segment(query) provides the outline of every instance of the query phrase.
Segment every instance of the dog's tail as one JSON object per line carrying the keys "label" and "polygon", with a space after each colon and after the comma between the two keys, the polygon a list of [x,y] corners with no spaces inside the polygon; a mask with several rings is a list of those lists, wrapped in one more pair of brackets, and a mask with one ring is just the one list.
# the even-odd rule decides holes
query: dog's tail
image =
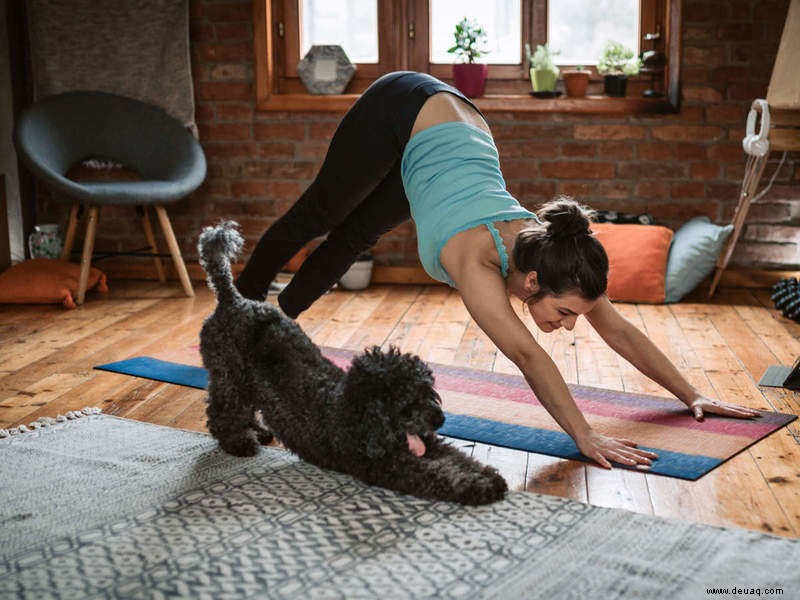
{"label": "dog's tail", "polygon": [[210,288],[215,291],[218,301],[240,299],[242,298],[233,282],[231,263],[238,255],[242,249],[244,241],[238,230],[238,224],[234,221],[222,221],[217,225],[204,228],[199,238],[198,249],[201,264],[207,275],[207,282]]}

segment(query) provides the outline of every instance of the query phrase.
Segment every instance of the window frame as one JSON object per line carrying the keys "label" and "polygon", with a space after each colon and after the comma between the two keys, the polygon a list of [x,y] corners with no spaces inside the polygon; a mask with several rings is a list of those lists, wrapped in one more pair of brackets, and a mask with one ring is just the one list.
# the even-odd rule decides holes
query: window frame
{"label": "window frame", "polygon": [[[254,0],[254,42],[256,73],[256,101],[258,110],[346,110],[377,76],[395,70],[420,70],[445,80],[452,80],[452,66],[429,62],[428,0],[378,0],[379,63],[357,64],[357,70],[346,94],[326,96],[310,95],[296,75],[296,62],[288,61],[286,57],[299,55],[299,0]],[[539,112],[640,113],[678,112],[680,106],[681,0],[640,0],[640,40],[662,20],[657,48],[665,54],[667,60],[662,75],[661,87],[666,96],[661,99],[649,99],[632,96],[624,98],[610,98],[603,96],[532,101],[528,94],[530,82],[521,46],[521,65],[491,65],[486,95],[474,100],[482,110],[515,110]],[[547,0],[522,0],[522,40],[529,39],[532,45],[543,41],[547,24]],[[602,78],[591,65],[590,76],[595,86]],[[649,81],[649,75],[643,74],[631,79],[640,82]],[[290,22],[297,23],[298,27],[289,27]]]}

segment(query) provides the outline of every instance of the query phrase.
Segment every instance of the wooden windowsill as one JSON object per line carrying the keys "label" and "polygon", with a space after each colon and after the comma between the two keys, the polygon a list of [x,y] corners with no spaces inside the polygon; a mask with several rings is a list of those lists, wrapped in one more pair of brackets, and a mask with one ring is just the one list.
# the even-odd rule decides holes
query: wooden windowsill
{"label": "wooden windowsill", "polygon": [[[504,111],[600,114],[662,114],[676,112],[667,98],[653,99],[632,97],[620,98],[613,98],[605,96],[588,96],[584,98],[573,98],[563,97],[552,99],[542,99],[520,94],[488,95],[474,99],[475,104],[484,112],[500,112]],[[359,98],[360,94],[327,95],[296,94],[271,94],[257,104],[258,111],[319,111],[344,112]]]}

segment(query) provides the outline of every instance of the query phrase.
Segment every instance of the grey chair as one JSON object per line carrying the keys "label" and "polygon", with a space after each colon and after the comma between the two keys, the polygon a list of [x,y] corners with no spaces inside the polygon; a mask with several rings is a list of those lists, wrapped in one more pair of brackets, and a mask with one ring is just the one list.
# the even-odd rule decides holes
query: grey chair
{"label": "grey chair", "polygon": [[[97,91],[77,91],[45,97],[22,112],[15,123],[14,142],[19,157],[36,178],[72,201],[72,205],[61,258],[68,261],[72,248],[79,214],[85,205],[88,209],[87,227],[83,247],[77,304],[84,302],[100,207],[104,205],[129,205],[136,208],[140,216],[149,248],[129,252],[109,253],[153,256],[160,282],[165,282],[164,270],[158,252],[148,215],[147,207],[154,207],[183,289],[188,296],[193,296],[194,292],[164,205],[182,199],[199,187],[205,178],[206,162],[200,145],[181,123],[161,109],[134,99]],[[141,181],[76,181],[65,177],[70,168],[87,159],[107,160],[119,163],[141,176]]]}

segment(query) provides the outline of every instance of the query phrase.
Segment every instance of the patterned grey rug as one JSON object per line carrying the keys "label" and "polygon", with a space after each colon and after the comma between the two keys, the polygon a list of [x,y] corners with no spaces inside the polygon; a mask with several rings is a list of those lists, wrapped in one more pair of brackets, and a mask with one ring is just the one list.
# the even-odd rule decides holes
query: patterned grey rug
{"label": "patterned grey rug", "polygon": [[565,499],[518,492],[494,506],[475,508],[426,501],[366,486],[350,478],[305,464],[285,451],[268,447],[252,459],[234,458],[221,453],[209,436],[95,414],[0,438],[0,598],[377,598],[705,598],[709,588],[782,589],[784,598],[800,596],[800,542],[741,530],[728,530],[595,507]]}

